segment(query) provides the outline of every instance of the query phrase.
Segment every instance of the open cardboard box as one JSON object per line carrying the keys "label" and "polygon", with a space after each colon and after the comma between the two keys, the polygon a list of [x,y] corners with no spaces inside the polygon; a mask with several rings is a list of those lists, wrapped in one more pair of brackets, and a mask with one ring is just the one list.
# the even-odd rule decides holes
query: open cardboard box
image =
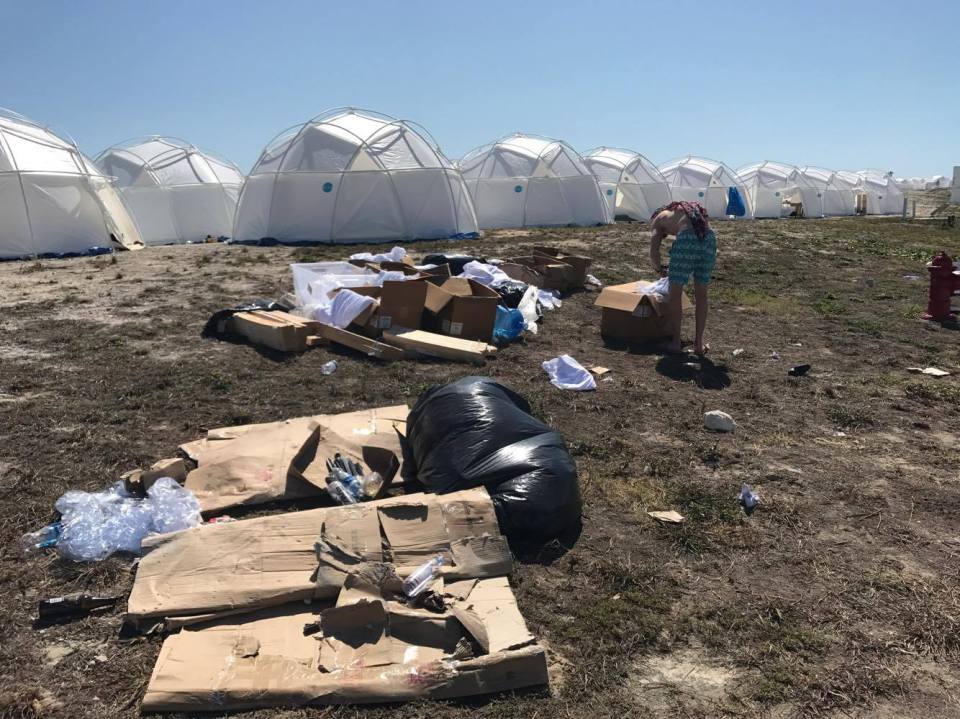
{"label": "open cardboard box", "polygon": [[427,287],[426,304],[427,313],[426,328],[436,332],[456,337],[488,343],[492,340],[493,332],[500,295],[494,290],[471,279],[451,277],[453,278],[430,278],[426,280]]}
{"label": "open cardboard box", "polygon": [[574,270],[571,280],[572,284],[571,287],[581,287],[585,284],[587,272],[592,263],[592,259],[588,257],[582,256],[563,254],[558,248],[539,246],[534,246],[534,254],[551,258],[551,259],[560,261],[571,266]]}
{"label": "open cardboard box", "polygon": [[[534,253],[533,255],[511,258],[499,266],[509,277],[546,289],[552,289],[564,292],[582,285],[576,283],[577,271],[572,265],[558,259]],[[517,264],[537,274],[532,276],[516,269]]]}
{"label": "open cardboard box", "polygon": [[419,329],[422,324],[422,316],[428,292],[426,281],[418,280],[407,281],[385,281],[382,286],[347,288],[359,294],[376,298],[378,302],[364,310],[350,325],[349,330],[377,339],[383,331],[396,327]]}
{"label": "open cardboard box", "polygon": [[[631,342],[637,342],[668,337],[672,334],[669,316],[669,307],[666,300],[661,302],[655,295],[643,293],[643,289],[654,283],[644,281],[636,281],[624,284],[609,286],[603,289],[595,302],[595,306],[601,307],[601,336]],[[682,306],[685,311],[692,306],[685,293],[682,296]]]}

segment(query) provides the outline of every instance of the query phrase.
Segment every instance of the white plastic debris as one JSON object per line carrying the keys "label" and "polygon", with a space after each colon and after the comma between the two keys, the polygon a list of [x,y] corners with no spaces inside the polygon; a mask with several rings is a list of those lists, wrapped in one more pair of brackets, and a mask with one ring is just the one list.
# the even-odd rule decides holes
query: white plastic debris
{"label": "white plastic debris", "polygon": [[337,362],[334,360],[330,360],[321,366],[320,371],[322,375],[331,375],[337,370],[338,366]]}
{"label": "white plastic debris", "polygon": [[732,356],[739,356],[745,353],[745,349],[741,348],[738,348],[733,350],[732,354],[734,355]]}
{"label": "white plastic debris", "polygon": [[596,390],[596,381],[588,371],[574,359],[568,355],[562,355],[556,358],[543,362],[542,366],[550,378],[552,384],[557,388],[578,391]]}
{"label": "white plastic debris", "polygon": [[585,285],[593,286],[601,289],[603,285],[601,281],[592,274],[587,274],[585,281]]}
{"label": "white plastic debris", "polygon": [[747,515],[750,516],[760,501],[760,497],[754,492],[749,484],[743,484],[741,489],[740,498],[740,503]]}
{"label": "white plastic debris", "polygon": [[539,318],[537,307],[537,288],[533,286],[528,286],[517,308],[523,316],[525,323],[525,330],[535,335],[538,331],[538,327],[537,323]]}
{"label": "white plastic debris", "polygon": [[538,289],[538,301],[543,308],[549,310],[553,310],[562,306],[562,302],[558,291],[554,290]]}
{"label": "white plastic debris", "polygon": [[719,410],[713,410],[704,413],[704,426],[708,429],[720,432],[731,432],[736,428],[736,424],[731,415]]}
{"label": "white plastic debris", "polygon": [[932,367],[923,368],[917,367],[908,367],[906,371],[913,373],[918,373],[936,377],[950,376],[951,372]]}
{"label": "white plastic debris", "polygon": [[668,296],[669,292],[669,278],[664,277],[659,279],[655,282],[647,286],[638,287],[641,293],[655,297],[659,302],[663,302]]}
{"label": "white plastic debris", "polygon": [[405,249],[396,245],[387,253],[372,254],[367,252],[354,254],[350,256],[350,260],[356,260],[376,263],[389,262],[402,262],[406,257],[407,253]]}
{"label": "white plastic debris", "polygon": [[314,305],[309,308],[309,318],[330,325],[340,328],[345,328],[364,311],[375,303],[375,299],[365,295],[361,295],[348,289],[343,289],[337,293],[329,304]]}
{"label": "white plastic debris", "polygon": [[117,551],[140,553],[142,539],[150,534],[171,532],[199,526],[201,522],[199,502],[191,492],[169,477],[161,477],[149,488],[147,499],[140,499],[132,496],[126,491],[121,481],[97,493],[69,491],[57,500],[55,507],[62,514],[63,532],[56,546],[63,557],[76,561],[100,561]]}

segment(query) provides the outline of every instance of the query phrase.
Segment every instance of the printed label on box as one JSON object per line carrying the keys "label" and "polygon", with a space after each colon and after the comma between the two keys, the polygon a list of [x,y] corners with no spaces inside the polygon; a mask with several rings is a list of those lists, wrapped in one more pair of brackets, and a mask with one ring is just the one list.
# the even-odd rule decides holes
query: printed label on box
{"label": "printed label on box", "polygon": [[463,323],[450,322],[449,333],[450,335],[457,336],[461,335],[463,331]]}

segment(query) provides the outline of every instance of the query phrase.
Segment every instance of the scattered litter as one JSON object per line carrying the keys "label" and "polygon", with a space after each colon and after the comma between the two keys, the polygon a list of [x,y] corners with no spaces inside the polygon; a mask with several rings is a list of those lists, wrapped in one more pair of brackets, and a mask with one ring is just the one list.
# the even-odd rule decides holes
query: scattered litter
{"label": "scattered litter", "polygon": [[395,245],[388,253],[373,254],[364,252],[351,255],[349,259],[376,263],[391,262],[403,262],[407,255],[406,249]]}
{"label": "scattered litter", "polygon": [[474,280],[494,289],[501,285],[507,284],[515,281],[501,269],[493,265],[475,261],[471,261],[464,266],[462,272],[457,275],[459,277]]}
{"label": "scattered litter", "polygon": [[799,377],[803,376],[807,374],[811,368],[811,364],[803,364],[792,367],[788,372],[789,376]]}
{"label": "scattered litter", "polygon": [[217,524],[228,523],[238,521],[229,515],[221,515],[216,517],[211,518],[206,521],[207,524]]}
{"label": "scattered litter", "polygon": [[604,377],[606,378],[601,379],[601,383],[609,383],[613,382],[613,378],[609,377]]}
{"label": "scattered litter", "polygon": [[610,369],[605,367],[599,366],[590,367],[590,371],[594,374],[598,376],[604,375],[610,372]]}
{"label": "scattered litter", "polygon": [[596,382],[589,372],[573,358],[566,354],[542,363],[542,367],[547,373],[553,385],[560,389],[579,391],[588,391],[596,389]]}
{"label": "scattered litter", "polygon": [[100,561],[117,551],[139,553],[142,539],[152,533],[166,533],[201,525],[200,504],[194,495],[170,478],[164,477],[157,480],[149,489],[147,499],[134,498],[125,488],[123,482],[118,482],[109,488],[96,493],[69,491],[56,501],[55,507],[61,514],[62,532],[54,545],[63,557],[77,561]]}
{"label": "scattered litter", "polygon": [[538,308],[538,288],[528,285],[526,290],[517,307],[524,319],[525,323],[525,329],[532,334],[537,334],[538,330],[538,322],[541,318],[541,314]]}
{"label": "scattered litter", "polygon": [[914,281],[919,280],[922,278],[918,275],[914,274],[908,274],[903,276],[904,279]]}
{"label": "scattered litter", "polygon": [[780,359],[780,355],[777,351],[773,351],[770,355],[770,358],[774,360],[778,360]]}
{"label": "scattered litter", "polygon": [[708,429],[720,432],[732,432],[737,426],[731,415],[719,410],[713,410],[704,413],[704,426]]}
{"label": "scattered litter", "polygon": [[795,343],[791,343],[791,346],[800,347],[802,347],[803,346],[801,342],[797,342]]}
{"label": "scattered litter", "polygon": [[679,513],[673,510],[668,511],[648,511],[647,514],[651,517],[661,522],[666,523],[679,524],[685,522],[685,517]]}
{"label": "scattered litter", "polygon": [[28,554],[41,552],[46,549],[50,549],[56,546],[60,539],[64,528],[62,522],[55,522],[45,526],[38,530],[22,535],[19,541],[21,552]]}
{"label": "scattered litter", "polygon": [[745,349],[741,348],[738,348],[733,350],[732,355],[735,356],[739,356],[745,353]]}
{"label": "scattered litter", "polygon": [[322,375],[331,375],[338,369],[338,365],[336,360],[332,360],[327,362],[321,366],[320,371]]}
{"label": "scattered litter", "polygon": [[637,283],[637,290],[639,294],[646,294],[655,297],[658,302],[665,302],[669,293],[669,278],[663,277],[652,283],[640,282]]}
{"label": "scattered litter", "polygon": [[837,437],[840,438],[847,437],[846,433],[842,431],[837,431],[833,432],[833,437]]}
{"label": "scattered litter", "polygon": [[702,367],[701,363],[697,362],[691,362],[686,362],[682,365],[690,370],[698,372],[701,371]]}
{"label": "scattered litter", "polygon": [[587,274],[585,282],[586,285],[596,287],[601,289],[603,285],[601,281],[591,274]]}
{"label": "scattered litter", "polygon": [[560,293],[556,290],[538,288],[538,302],[544,309],[553,310],[560,308],[562,306],[562,302],[560,298]]}
{"label": "scattered litter", "polygon": [[937,377],[949,376],[951,372],[932,367],[923,368],[917,367],[907,367],[907,372],[916,373]]}
{"label": "scattered litter", "polygon": [[747,515],[750,516],[760,501],[760,497],[754,492],[749,484],[743,484],[740,493],[740,503]]}

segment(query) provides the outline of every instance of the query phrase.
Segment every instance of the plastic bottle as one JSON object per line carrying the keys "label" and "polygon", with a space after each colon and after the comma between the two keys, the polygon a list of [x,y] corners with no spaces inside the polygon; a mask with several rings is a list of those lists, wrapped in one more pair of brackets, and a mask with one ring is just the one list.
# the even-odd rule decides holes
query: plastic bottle
{"label": "plastic bottle", "polygon": [[335,360],[331,360],[321,366],[320,370],[322,375],[331,375],[337,370],[338,366],[337,362]]}
{"label": "plastic bottle", "polygon": [[327,493],[339,504],[344,505],[357,503],[358,499],[348,490],[342,481],[338,480],[334,480],[327,484]]}
{"label": "plastic bottle", "polygon": [[36,531],[25,534],[19,539],[21,550],[25,553],[33,553],[42,551],[42,550],[55,547],[59,541],[63,531],[64,526],[62,522],[54,522]]}
{"label": "plastic bottle", "polygon": [[361,478],[361,483],[363,494],[369,498],[375,498],[380,491],[384,483],[384,478],[377,472],[370,472],[369,474],[365,475]]}
{"label": "plastic bottle", "polygon": [[444,563],[443,555],[439,554],[419,567],[404,580],[403,585],[403,590],[406,596],[410,598],[414,598],[423,592],[433,581],[435,577],[440,571]]}

